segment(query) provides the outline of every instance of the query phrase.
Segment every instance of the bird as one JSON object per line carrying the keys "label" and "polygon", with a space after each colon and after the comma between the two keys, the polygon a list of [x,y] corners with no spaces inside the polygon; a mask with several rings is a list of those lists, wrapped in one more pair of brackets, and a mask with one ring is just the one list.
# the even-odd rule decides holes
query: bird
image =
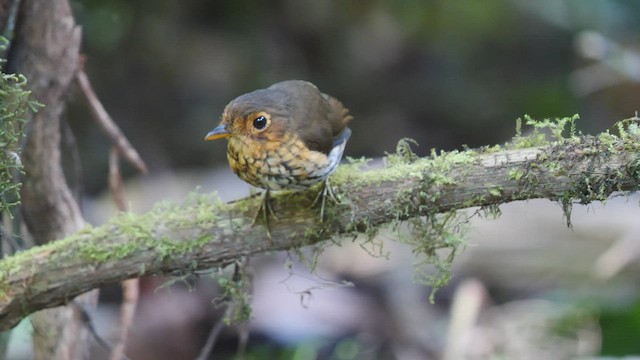
{"label": "bird", "polygon": [[346,107],[335,98],[322,92],[312,83],[301,80],[288,80],[273,84],[267,88],[253,91],[240,96],[231,101],[224,109],[219,125],[205,135],[205,140],[228,139],[227,158],[231,169],[240,179],[254,186],[265,190],[262,202],[253,220],[254,225],[260,213],[263,213],[268,236],[271,237],[268,219],[268,213],[278,220],[270,205],[269,198],[271,191],[291,190],[300,191],[308,189],[317,183],[324,182],[324,186],[315,199],[314,204],[321,198],[320,220],[324,217],[325,198],[329,196],[336,201],[329,182],[329,177],[337,168],[342,158],[346,144],[351,135],[349,124],[353,118]]}

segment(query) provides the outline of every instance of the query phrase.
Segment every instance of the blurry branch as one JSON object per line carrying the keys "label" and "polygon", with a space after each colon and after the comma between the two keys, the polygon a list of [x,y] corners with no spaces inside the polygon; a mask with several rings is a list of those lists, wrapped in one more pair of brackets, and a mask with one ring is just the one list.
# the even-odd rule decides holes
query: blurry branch
{"label": "blurry branch", "polygon": [[115,123],[102,104],[95,93],[88,77],[85,72],[81,61],[76,77],[79,85],[86,99],[92,114],[94,118],[102,130],[110,139],[124,157],[128,161],[137,169],[142,173],[147,173],[147,168],[138,153]]}
{"label": "blurry branch", "polygon": [[596,31],[585,30],[576,35],[575,44],[576,52],[584,58],[593,62],[572,72],[569,79],[572,90],[579,96],[587,96],[598,91],[627,82],[640,83],[640,52],[630,46],[624,46]]}
{"label": "blurry branch", "polygon": [[[235,304],[239,299],[234,300],[231,294],[227,294],[225,301],[227,305],[224,316],[222,316],[216,321],[211,329],[203,346],[195,360],[206,360],[211,358],[211,352],[217,341],[220,334],[229,320],[235,318],[236,306],[242,307],[242,304]],[[248,259],[246,258],[238,261],[234,264],[233,276],[233,280],[237,285],[244,276],[246,279],[246,274],[242,274],[246,269],[249,263]],[[244,347],[247,342],[242,340],[246,338],[244,333],[239,329],[240,332],[238,338],[238,352],[235,357],[239,359],[244,359]]]}
{"label": "blurry branch", "polygon": [[125,211],[126,209],[124,195],[122,187],[122,178],[120,169],[119,164],[119,152],[118,148],[114,146],[111,150],[109,156],[109,169],[108,182],[110,191],[115,205],[118,211]]}
{"label": "blurry branch", "polygon": [[[75,308],[79,315],[80,320],[91,334],[96,343],[105,350],[112,353],[113,346],[97,332],[93,319],[85,307],[85,306],[74,301],[72,304]],[[130,359],[122,354],[118,360],[128,360]]]}
{"label": "blurry branch", "polygon": [[[342,204],[329,204],[325,222],[319,222],[318,208],[309,208],[318,188],[302,193],[286,192],[273,197],[273,207],[280,220],[271,222],[271,241],[263,224],[250,225],[260,199],[252,197],[224,204],[210,196],[194,195],[182,205],[161,204],[146,214],[138,215],[123,213],[102,226],[88,229],[50,244],[29,250],[0,261],[0,329],[8,329],[34,311],[66,303],[79,294],[103,285],[147,274],[187,274],[227,265],[244,256],[294,248],[340,237],[353,237],[358,234],[373,236],[382,224],[396,225],[401,221],[423,216],[433,217],[459,209],[479,206],[494,209],[496,205],[522,199],[546,198],[560,202],[567,216],[573,201],[584,203],[606,199],[613,191],[636,191],[640,176],[640,129],[633,123],[618,136],[607,133],[596,136],[573,136],[553,142],[536,143],[540,138],[516,137],[507,150],[495,148],[435,154],[428,158],[418,158],[406,147],[399,147],[398,153],[387,156],[384,167],[372,169],[361,163],[343,164],[331,179]],[[421,238],[423,244],[434,240],[429,238]]]}
{"label": "blurry branch", "polygon": [[[143,174],[147,173],[147,167],[135,149],[110,116],[95,93],[88,77],[84,70],[83,61],[81,59],[76,78],[88,104],[94,119],[113,144],[109,157],[109,185],[115,205],[119,211],[125,211],[125,202],[122,187],[122,178],[119,163],[120,154],[139,171]],[[124,354],[127,337],[133,321],[139,297],[139,279],[122,280],[123,298],[120,314],[117,338],[113,346],[109,347],[110,353],[110,359],[115,360],[126,358]]]}
{"label": "blurry branch", "polygon": [[[22,159],[24,166],[21,193],[21,214],[29,234],[36,244],[45,244],[77,232],[85,226],[80,208],[66,182],[61,163],[60,140],[60,118],[65,106],[65,97],[75,74],[81,39],[81,30],[75,23],[68,0],[23,0],[20,7],[15,37],[11,47],[11,57],[7,67],[24,75],[28,82],[28,87],[34,99],[45,106],[30,117]],[[89,349],[89,333],[78,317],[77,309],[71,306],[39,312],[31,318],[33,326],[34,359],[82,359]],[[97,303],[97,290],[75,298],[74,303],[85,305]]]}
{"label": "blurry branch", "polygon": [[454,294],[453,302],[451,308],[451,319],[446,337],[446,344],[443,353],[442,360],[450,360],[463,359],[465,352],[469,347],[474,335],[473,331],[476,330],[477,325],[484,303],[486,303],[488,298],[488,291],[480,281],[472,278],[463,281],[457,288]]}
{"label": "blurry branch", "polygon": [[217,320],[210,332],[206,340],[205,345],[201,350],[199,354],[195,360],[205,360],[211,358],[211,352],[220,334],[224,328],[225,324],[224,317]]}
{"label": "blurry branch", "polygon": [[[116,360],[126,359],[125,349],[129,331],[133,323],[135,313],[139,299],[139,278],[135,278],[122,281],[121,285],[123,293],[119,321],[119,330],[117,338],[110,352],[110,360]],[[122,178],[119,163],[119,152],[118,148],[114,146],[111,150],[109,158],[109,186],[113,199],[118,211],[125,211],[125,204],[124,195],[122,187]]]}
{"label": "blurry branch", "polygon": [[[88,104],[94,119],[113,144],[109,157],[109,185],[115,205],[119,211],[125,211],[125,202],[122,187],[122,178],[119,163],[119,155],[123,155],[125,159],[143,174],[147,174],[147,167],[135,149],[110,116],[95,93],[88,77],[84,70],[84,60],[79,61],[79,67],[76,78]],[[134,318],[139,296],[139,279],[130,279],[122,282],[123,296],[119,321],[119,329],[118,336],[114,345],[110,350],[110,359],[115,360],[126,358],[124,354],[126,339]]]}

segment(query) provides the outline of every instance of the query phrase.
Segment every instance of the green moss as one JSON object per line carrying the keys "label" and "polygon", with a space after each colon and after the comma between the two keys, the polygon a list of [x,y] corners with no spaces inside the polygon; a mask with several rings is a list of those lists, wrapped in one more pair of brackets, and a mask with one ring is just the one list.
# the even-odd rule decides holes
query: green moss
{"label": "green moss", "polygon": [[612,153],[616,153],[618,152],[617,143],[618,145],[620,138],[613,134],[611,134],[608,129],[606,132],[600,133],[597,137],[600,142],[605,146],[608,152]]}
{"label": "green moss", "polygon": [[502,213],[499,204],[489,204],[491,205],[486,205],[481,207],[477,213],[478,214],[484,218],[495,219],[499,218],[500,217]]}
{"label": "green moss", "polygon": [[250,280],[251,278],[247,272],[247,265],[243,260],[234,264],[232,273],[226,273],[220,269],[215,275],[219,287],[220,287],[222,294],[213,301],[216,306],[225,306],[226,308],[224,320],[227,325],[238,324],[250,320],[252,316],[252,312],[250,292]]}
{"label": "green moss", "polygon": [[[193,239],[183,236],[178,240],[168,237],[157,237],[156,229],[165,227],[179,230],[183,228],[189,232],[195,220],[196,225],[207,226],[218,221],[219,207],[222,203],[215,195],[202,195],[192,194],[183,204],[160,203],[147,213],[142,215],[136,215],[129,213],[121,213],[111,218],[108,223],[99,227],[84,229],[75,234],[54,242],[33,248],[4,259],[0,263],[0,299],[5,296],[8,285],[6,281],[11,274],[29,270],[25,268],[31,266],[27,259],[32,259],[35,254],[46,254],[48,262],[64,261],[69,255],[67,249],[72,247],[76,249],[75,255],[90,262],[96,266],[113,260],[125,258],[146,249],[152,249],[159,254],[159,260],[180,257],[194,253],[214,240],[211,234],[202,235]],[[112,241],[118,238],[126,238],[128,241]],[[145,273],[145,267],[141,265],[140,274]],[[193,263],[191,268],[195,269],[197,264]]]}
{"label": "green moss", "polygon": [[451,177],[451,169],[455,166],[470,164],[477,160],[477,154],[473,150],[459,151],[456,150],[448,152],[441,151],[439,154],[436,150],[432,150],[430,159],[426,164],[426,180],[432,187],[436,187],[456,184],[456,180]]}
{"label": "green moss", "polygon": [[[575,123],[580,118],[577,114],[570,117],[551,119],[536,120],[527,115],[524,116],[525,125],[531,126],[531,130],[529,134],[524,137],[522,133],[522,124],[523,120],[519,117],[516,121],[516,134],[512,140],[506,144],[506,148],[516,149],[520,149],[550,145],[551,141],[547,140],[547,133],[549,133],[554,140],[558,142],[579,140],[579,133],[576,129]],[[564,134],[568,131],[567,135]]]}
{"label": "green moss", "polygon": [[[16,178],[18,174],[22,172],[22,166],[20,160],[20,142],[24,135],[24,129],[28,116],[29,111],[35,112],[41,105],[32,99],[31,93],[27,88],[27,80],[22,74],[8,74],[0,71],[0,212],[11,217],[15,206],[19,204],[21,183]],[[8,41],[0,35],[0,52],[4,53],[7,47]],[[0,58],[0,66],[6,61]]]}
{"label": "green moss", "polygon": [[478,152],[484,154],[489,154],[498,152],[506,150],[500,145],[498,144],[495,145],[491,145],[493,146],[488,145],[481,147]]}
{"label": "green moss", "polygon": [[[408,143],[403,139],[398,145],[396,154],[390,154],[386,161],[388,168],[393,170],[394,176],[419,176],[425,185],[420,191],[399,190],[395,199],[396,207],[393,211],[397,220],[392,220],[392,226],[398,228],[399,219],[415,216],[415,212],[428,213],[426,217],[408,220],[412,236],[402,237],[403,241],[409,243],[421,259],[419,269],[428,264],[435,273],[424,273],[417,269],[418,276],[426,283],[436,289],[446,283],[450,276],[450,266],[460,246],[464,244],[463,236],[468,217],[453,211],[443,214],[438,214],[438,209],[430,208],[431,204],[438,203],[444,188],[457,186],[460,180],[451,175],[453,167],[474,163],[478,159],[477,155],[504,150],[501,146],[485,147],[476,151],[470,150],[437,153],[434,149],[429,159],[417,159],[407,153]],[[538,174],[547,172],[555,176],[566,176],[568,169],[559,161],[555,161],[554,145],[579,145],[582,138],[575,125],[578,115],[569,117],[537,121],[528,116],[524,116],[524,123],[531,129],[525,137],[522,131],[523,120],[518,118],[515,138],[504,147],[508,149],[518,149],[536,147],[550,147],[550,152],[541,152],[535,161],[527,163],[528,168],[515,168],[509,171],[507,178],[518,182],[522,189],[511,196],[515,199],[529,198],[533,192],[540,193],[540,181]],[[574,189],[581,189],[582,193],[574,192],[568,193],[559,200],[563,207],[569,225],[572,200],[586,201],[603,200],[613,189],[614,179],[603,179],[597,176],[590,176],[575,184]],[[488,194],[476,196],[464,202],[461,207],[470,207],[485,203],[493,197],[500,198],[504,195],[504,187],[493,184],[484,184]],[[498,204],[493,204],[482,207],[478,212],[482,216],[495,218],[501,214]],[[640,140],[640,129],[634,121],[623,129],[628,136],[633,131],[635,138]],[[609,134],[604,136],[612,148],[616,142],[617,138]],[[427,171],[416,171],[411,167],[416,164]],[[640,166],[629,170],[640,175]],[[581,146],[581,151],[589,151],[589,147]],[[374,233],[365,222],[365,230]],[[377,179],[384,178],[379,174],[374,174]],[[600,150],[593,147],[594,155]]]}
{"label": "green moss", "polygon": [[[193,218],[200,226],[207,226],[218,221],[219,207],[223,203],[214,195],[201,195],[193,194],[182,204],[173,204],[166,202],[159,203],[148,213],[141,215],[137,215],[130,213],[121,213],[111,218],[109,222],[99,227],[92,228],[88,227],[75,234],[54,242],[18,253],[0,261],[0,289],[10,274],[24,271],[24,266],[30,266],[26,259],[30,259],[36,254],[47,254],[48,261],[62,261],[68,255],[66,250],[72,243],[77,250],[76,255],[97,265],[113,260],[125,258],[145,249],[153,249],[158,252],[163,259],[173,257],[183,256],[188,253],[192,253],[214,240],[212,235],[203,235],[192,240],[183,236],[179,241],[166,237],[158,237],[155,233],[156,229],[165,226],[178,229],[182,227],[189,228],[193,226]],[[128,239],[123,242],[112,241],[119,236]]]}
{"label": "green moss", "polygon": [[464,238],[467,228],[469,218],[464,212],[450,211],[442,214],[435,214],[424,217],[410,219],[408,222],[409,234],[400,234],[400,240],[410,245],[417,258],[415,274],[417,281],[431,287],[430,301],[432,302],[436,291],[449,282],[452,277],[451,267],[456,255],[465,244]]}
{"label": "green moss", "polygon": [[501,197],[504,190],[501,186],[488,184],[485,184],[485,187],[487,187],[488,191],[491,196],[497,197]]}
{"label": "green moss", "polygon": [[397,144],[395,153],[387,153],[385,159],[385,163],[387,167],[392,167],[398,164],[409,164],[414,162],[419,159],[418,155],[412,150],[411,145],[419,146],[417,142],[413,139],[409,138],[404,138],[399,140]]}
{"label": "green moss", "polygon": [[362,168],[366,166],[371,159],[364,158],[364,157],[356,159],[348,157],[346,159],[347,163],[340,165],[337,169],[331,176],[331,182],[335,184],[347,183],[357,185],[362,183],[359,176],[355,176],[362,173]]}
{"label": "green moss", "polygon": [[[573,181],[570,188],[561,195],[558,200],[562,208],[568,226],[571,227],[571,210],[573,203],[587,204],[596,201],[605,202],[613,191],[622,191],[620,179],[627,177],[634,179],[636,183],[640,183],[640,175],[638,166],[640,159],[626,166],[624,171],[613,174],[609,172],[599,173],[587,169],[583,176]],[[580,149],[581,155],[592,156],[596,164],[601,154],[618,154],[624,152],[637,153],[640,149],[640,128],[636,117],[619,121],[614,127],[619,134],[613,134],[608,130],[594,137],[588,136],[581,137],[582,145]],[[567,169],[554,162],[549,162],[547,166],[549,171],[556,176],[565,175]]]}
{"label": "green moss", "polygon": [[[449,186],[455,186],[461,180],[451,176],[451,168],[456,167],[462,168],[477,161],[477,152],[469,149],[461,151],[439,152],[432,150],[430,158],[424,159],[419,159],[407,154],[407,142],[404,138],[398,145],[396,154],[388,156],[387,164],[395,169],[400,168],[406,171],[402,176],[415,176],[423,180],[424,187],[415,192],[410,190],[400,190],[396,193],[394,213],[396,218],[391,224],[391,228],[400,229],[400,219],[411,218],[407,221],[408,233],[398,233],[399,240],[411,246],[418,260],[416,264],[416,280],[432,288],[431,301],[436,291],[447,283],[451,277],[451,265],[460,247],[464,245],[463,237],[468,217],[454,210],[440,215],[439,210],[433,205],[441,198],[443,189]],[[377,232],[377,227],[366,226],[369,242]],[[415,218],[415,211],[428,214],[424,217]],[[420,170],[410,168],[418,164]],[[460,178],[465,178],[463,173]]]}
{"label": "green moss", "polygon": [[[140,248],[142,244],[153,239],[152,230],[153,222],[149,220],[152,218],[151,214],[141,215],[137,215],[130,213],[122,213],[112,218],[108,223],[100,227],[94,229],[90,240],[84,241],[78,249],[78,255],[82,258],[98,264],[114,259],[119,259],[127,257]],[[126,235],[129,240],[125,242],[110,243],[110,246],[105,246],[109,238],[119,235]],[[65,253],[56,253],[52,256],[62,255]]]}
{"label": "green moss", "polygon": [[[535,162],[530,162],[528,170],[514,169],[509,172],[508,178],[517,181],[523,186],[517,197],[528,198],[528,188],[540,190],[540,182],[535,173],[546,172],[556,177],[568,175],[569,168],[559,161],[554,161],[556,148],[566,154],[568,146],[581,145],[580,151],[582,156],[596,156],[602,152],[602,146],[586,147],[584,141],[590,141],[588,136],[584,136],[576,130],[576,121],[580,119],[578,115],[563,118],[536,120],[526,115],[524,119],[525,125],[530,127],[529,135],[522,136],[522,119],[518,119],[516,123],[516,135],[506,146],[513,149],[519,149],[533,147],[546,147],[550,150],[539,153]],[[572,184],[572,189],[559,197],[558,201],[562,207],[567,224],[571,227],[571,210],[572,202],[576,199],[581,202],[587,202],[606,199],[611,189],[607,182],[592,176],[588,176]],[[610,153],[616,153],[620,138],[607,131],[597,137]],[[623,136],[629,131],[618,126],[618,132]],[[561,150],[556,146],[562,146]]]}
{"label": "green moss", "polygon": [[514,180],[518,181],[522,179],[525,174],[525,173],[522,169],[518,168],[513,168],[509,170],[508,177],[509,180]]}

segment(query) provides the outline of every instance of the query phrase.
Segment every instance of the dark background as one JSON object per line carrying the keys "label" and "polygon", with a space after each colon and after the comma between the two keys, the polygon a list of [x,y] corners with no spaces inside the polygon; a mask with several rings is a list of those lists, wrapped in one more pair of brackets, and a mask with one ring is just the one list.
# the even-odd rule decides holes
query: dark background
{"label": "dark background", "polygon": [[[539,118],[581,115],[580,130],[598,133],[617,121],[634,115],[637,83],[628,75],[638,71],[620,51],[633,51],[638,37],[637,15],[640,4],[628,1],[526,1],[522,0],[462,1],[248,1],[86,0],[72,2],[79,22],[83,27],[87,70],[105,106],[134,143],[152,170],[203,168],[224,164],[223,145],[200,141],[217,122],[226,103],[239,95],[287,79],[305,79],[344,102],[354,115],[354,135],[347,150],[347,155],[375,157],[393,149],[398,139],[409,135],[420,143],[423,154],[431,148],[446,149],[501,143],[514,135],[514,119],[526,114]],[[69,119],[80,144],[87,189],[92,194],[104,189],[105,149],[107,145],[80,102],[72,106]],[[611,66],[587,78],[604,77],[602,86],[586,87],[575,80],[578,72],[595,64],[578,52],[585,31],[594,31],[622,46],[622,50],[606,44],[591,44],[586,47],[601,54]]]}

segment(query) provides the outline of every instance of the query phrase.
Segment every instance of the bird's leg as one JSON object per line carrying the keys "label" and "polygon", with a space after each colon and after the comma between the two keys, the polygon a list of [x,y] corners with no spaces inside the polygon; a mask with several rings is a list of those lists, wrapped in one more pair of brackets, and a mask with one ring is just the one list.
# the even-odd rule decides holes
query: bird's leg
{"label": "bird's leg", "polygon": [[275,220],[279,220],[275,214],[271,205],[270,200],[270,190],[265,190],[262,201],[256,213],[255,214],[251,225],[253,226],[256,222],[260,214],[262,213],[266,228],[267,228],[267,234],[270,239],[271,237],[269,222],[269,213]]}
{"label": "bird's leg", "polygon": [[[269,214],[277,221],[281,220],[276,216],[276,215],[271,205],[270,196],[270,192],[268,189],[265,194],[264,205]],[[264,215],[267,216],[267,214]]]}
{"label": "bird's leg", "polygon": [[317,200],[321,199],[321,203],[320,216],[321,222],[324,221],[324,211],[326,200],[327,194],[335,203],[339,203],[334,193],[329,181],[329,177],[328,176],[324,182],[323,188],[318,194],[311,205],[312,207],[319,201]]}

